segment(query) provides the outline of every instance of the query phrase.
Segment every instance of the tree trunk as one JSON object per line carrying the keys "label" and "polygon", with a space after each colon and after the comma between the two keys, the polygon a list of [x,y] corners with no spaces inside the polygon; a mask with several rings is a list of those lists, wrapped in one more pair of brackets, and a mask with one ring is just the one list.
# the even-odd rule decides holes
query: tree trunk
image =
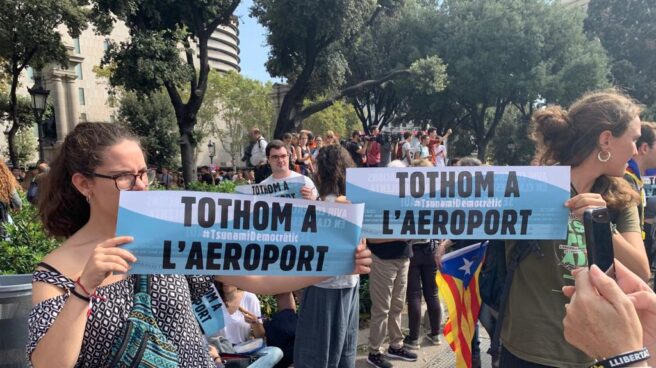
{"label": "tree trunk", "polygon": [[478,158],[481,162],[485,163],[486,161],[485,156],[486,158],[486,154],[488,142],[487,142],[483,140],[477,143],[478,151]]}
{"label": "tree trunk", "polygon": [[194,173],[195,164],[194,161],[194,148],[192,143],[193,141],[190,131],[186,132],[180,131],[180,137],[181,159],[183,173],[183,177],[185,185],[185,189],[189,189],[189,184],[196,180]]}

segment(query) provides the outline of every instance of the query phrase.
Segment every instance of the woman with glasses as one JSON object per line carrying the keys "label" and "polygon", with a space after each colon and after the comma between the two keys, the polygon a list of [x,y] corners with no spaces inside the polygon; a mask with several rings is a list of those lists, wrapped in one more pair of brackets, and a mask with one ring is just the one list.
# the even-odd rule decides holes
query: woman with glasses
{"label": "woman with glasses", "polygon": [[[39,207],[40,215],[45,228],[51,235],[66,239],[61,246],[46,256],[33,275],[33,308],[29,317],[29,343],[26,351],[33,367],[101,367],[110,365],[113,347],[126,341],[121,333],[135,302],[134,292],[138,276],[126,274],[137,258],[119,246],[131,242],[132,238],[115,234],[120,191],[142,191],[147,189],[153,177],[149,174],[139,140],[117,124],[95,123],[81,123],[68,134],[43,185]],[[186,277],[178,275],[151,275],[148,291],[153,319],[170,346],[176,351],[179,367],[215,367],[203,336],[193,314],[191,301],[200,297],[212,285],[211,277]],[[283,278],[253,276],[221,277],[221,280],[256,293],[279,293],[300,288],[326,278]],[[360,266],[369,262],[367,251],[360,249],[356,256],[356,264]],[[140,366],[142,356],[137,354],[129,366]]]}

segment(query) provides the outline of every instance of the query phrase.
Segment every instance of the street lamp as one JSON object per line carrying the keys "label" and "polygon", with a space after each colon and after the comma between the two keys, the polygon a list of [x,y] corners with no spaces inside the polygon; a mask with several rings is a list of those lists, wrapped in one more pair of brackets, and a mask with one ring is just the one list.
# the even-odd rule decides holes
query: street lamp
{"label": "street lamp", "polygon": [[212,166],[213,164],[213,160],[215,156],[216,152],[216,144],[210,140],[207,146],[208,146],[208,150],[211,163]]}
{"label": "street lamp", "polygon": [[44,88],[42,84],[42,80],[41,76],[35,73],[34,80],[35,82],[33,87],[27,89],[32,99],[32,107],[38,129],[39,161],[44,162],[44,138],[42,118],[47,106],[47,101],[50,91]]}

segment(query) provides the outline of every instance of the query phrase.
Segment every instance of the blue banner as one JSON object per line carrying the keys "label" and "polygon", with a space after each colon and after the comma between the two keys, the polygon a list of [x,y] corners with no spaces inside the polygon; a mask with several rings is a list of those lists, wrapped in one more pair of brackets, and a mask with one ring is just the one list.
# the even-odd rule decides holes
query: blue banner
{"label": "blue banner", "polygon": [[209,274],[232,275],[256,274],[263,275],[281,275],[329,276],[350,274],[354,268],[354,251],[359,243],[364,205],[343,204],[283,198],[261,197],[231,194],[177,191],[121,192],[116,234],[134,236],[134,242],[123,246],[138,258],[129,273],[146,274]]}
{"label": "blue banner", "polygon": [[441,238],[454,239],[566,239],[569,210],[563,205],[570,196],[570,168],[561,166],[539,167],[473,167],[347,168],[347,198],[354,203],[366,203],[362,236],[368,238],[394,238],[417,239]]}
{"label": "blue banner", "polygon": [[202,328],[204,334],[209,337],[217,335],[221,329],[225,328],[225,323],[223,313],[223,309],[225,306],[219,293],[213,284],[210,289],[199,299],[193,301],[192,304],[193,311],[199,324]]}
{"label": "blue banner", "polygon": [[302,199],[301,190],[306,184],[304,176],[297,176],[299,177],[294,177],[284,180],[278,180],[273,183],[265,184],[240,185],[235,188],[236,193],[242,194],[278,197],[295,198]]}

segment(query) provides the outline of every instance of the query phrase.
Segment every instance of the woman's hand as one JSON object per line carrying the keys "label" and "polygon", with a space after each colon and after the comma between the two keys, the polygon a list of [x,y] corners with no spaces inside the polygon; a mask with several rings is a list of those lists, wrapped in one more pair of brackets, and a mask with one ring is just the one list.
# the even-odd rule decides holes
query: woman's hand
{"label": "woman's hand", "polygon": [[640,349],[644,346],[642,329],[638,315],[630,299],[613,279],[604,274],[597,266],[593,265],[591,269],[579,269],[575,271],[576,288],[571,298],[570,304],[566,306],[566,316],[563,322],[565,339],[570,343],[593,358],[609,357]]}
{"label": "woman's hand", "polygon": [[355,266],[353,274],[366,274],[370,273],[370,266],[372,262],[371,251],[367,248],[366,243],[366,239],[362,238],[356,249],[355,256]]}
{"label": "woman's hand", "polygon": [[244,315],[244,319],[246,323],[252,324],[256,323],[258,321],[258,317],[244,308],[240,306],[238,309]]}
{"label": "woman's hand", "polygon": [[570,209],[571,214],[578,219],[582,219],[583,212],[588,208],[606,207],[606,202],[600,194],[594,193],[583,193],[575,196],[571,198],[565,202],[565,206]]}
{"label": "woman's hand", "polygon": [[102,284],[104,280],[112,274],[112,272],[127,273],[131,267],[128,263],[134,263],[138,259],[128,251],[117,246],[132,242],[133,238],[129,236],[121,236],[109,239],[97,245],[92,254],[89,258],[80,276],[80,282],[86,290],[92,293]]}

